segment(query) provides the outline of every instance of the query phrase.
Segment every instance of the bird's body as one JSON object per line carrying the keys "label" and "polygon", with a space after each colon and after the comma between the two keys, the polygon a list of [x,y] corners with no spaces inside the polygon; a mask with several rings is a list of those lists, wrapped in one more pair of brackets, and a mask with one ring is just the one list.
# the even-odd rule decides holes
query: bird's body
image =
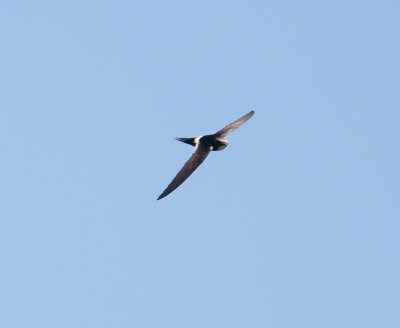
{"label": "bird's body", "polygon": [[191,145],[195,147],[192,155],[165,190],[158,198],[158,200],[166,196],[173,191],[189,177],[205,159],[211,151],[217,151],[222,150],[227,147],[228,141],[224,139],[224,137],[235,130],[254,115],[254,111],[253,110],[239,119],[231,123],[215,133],[215,134],[196,137],[194,138],[176,138],[177,140]]}
{"label": "bird's body", "polygon": [[228,141],[222,138],[218,137],[214,135],[204,135],[206,136],[201,136],[194,138],[176,138],[176,140],[178,140],[182,142],[187,143],[196,147],[199,143],[203,144],[205,146],[210,146],[212,147],[212,151],[216,151],[223,150],[228,145]]}

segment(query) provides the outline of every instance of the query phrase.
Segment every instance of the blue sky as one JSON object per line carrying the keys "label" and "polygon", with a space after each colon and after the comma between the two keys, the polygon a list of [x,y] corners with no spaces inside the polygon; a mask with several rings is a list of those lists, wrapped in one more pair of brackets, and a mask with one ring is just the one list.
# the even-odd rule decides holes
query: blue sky
{"label": "blue sky", "polygon": [[[394,1],[182,1],[7,1],[0,3],[0,145],[2,154],[0,164],[0,327],[258,327],[399,327],[400,266],[399,261],[400,176],[399,172],[400,72],[399,19],[400,5]],[[190,155],[193,149],[172,139],[212,133],[253,109],[256,115],[228,138],[229,145],[223,152],[213,152],[203,165],[176,191],[160,201],[155,201]]]}

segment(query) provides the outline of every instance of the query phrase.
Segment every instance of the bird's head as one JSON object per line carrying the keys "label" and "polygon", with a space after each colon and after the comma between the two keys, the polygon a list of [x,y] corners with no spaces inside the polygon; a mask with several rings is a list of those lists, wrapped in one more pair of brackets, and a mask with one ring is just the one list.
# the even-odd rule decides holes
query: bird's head
{"label": "bird's head", "polygon": [[218,151],[222,150],[227,147],[228,143],[229,142],[225,139],[221,138],[217,138],[214,143],[213,148],[214,151]]}

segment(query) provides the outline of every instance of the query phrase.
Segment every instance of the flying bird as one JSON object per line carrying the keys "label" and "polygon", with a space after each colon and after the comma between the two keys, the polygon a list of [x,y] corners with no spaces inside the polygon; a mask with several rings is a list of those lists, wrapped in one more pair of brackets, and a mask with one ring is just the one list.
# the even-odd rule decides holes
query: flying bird
{"label": "flying bird", "polygon": [[206,158],[211,151],[217,151],[222,150],[227,147],[228,141],[223,138],[234,131],[247,121],[254,115],[254,111],[250,111],[249,113],[229,124],[215,133],[211,135],[200,136],[193,138],[176,138],[176,140],[189,144],[195,147],[191,157],[190,158],[168,186],[156,200],[160,200],[172,192],[184,182],[197,168]]}

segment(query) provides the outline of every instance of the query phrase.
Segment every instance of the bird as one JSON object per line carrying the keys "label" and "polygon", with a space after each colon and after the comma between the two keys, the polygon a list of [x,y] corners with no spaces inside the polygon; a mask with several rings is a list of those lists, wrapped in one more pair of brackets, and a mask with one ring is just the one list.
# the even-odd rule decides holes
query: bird
{"label": "bird", "polygon": [[225,126],[225,127],[213,134],[209,135],[200,136],[192,138],[174,138],[177,140],[190,145],[194,146],[194,151],[189,159],[167,187],[156,200],[159,200],[167,196],[177,188],[193,173],[212,151],[220,151],[227,147],[228,141],[224,137],[233,132],[252,117],[255,111],[251,111],[240,118]]}

